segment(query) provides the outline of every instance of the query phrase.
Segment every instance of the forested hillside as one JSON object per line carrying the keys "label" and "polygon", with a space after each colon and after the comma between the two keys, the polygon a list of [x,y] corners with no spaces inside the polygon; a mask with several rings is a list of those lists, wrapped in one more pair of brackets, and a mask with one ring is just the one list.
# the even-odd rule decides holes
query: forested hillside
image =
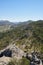
{"label": "forested hillside", "polygon": [[[14,28],[14,26],[12,29],[5,32],[0,32],[0,50],[4,48],[10,44],[13,42],[11,41],[15,41],[15,44],[19,46],[20,48],[26,52],[29,52],[30,50],[33,51],[33,50],[37,51],[37,49],[39,53],[41,51],[43,54],[43,21],[41,20],[40,20],[38,21],[33,22],[33,20],[30,24],[27,20],[27,22],[25,22],[18,24],[18,26]],[[17,41],[16,42],[16,40],[17,40]],[[34,50],[34,48],[35,48],[35,49]],[[40,49],[40,50],[39,51],[39,49]]]}
{"label": "forested hillside", "polygon": [[[39,20],[39,21],[31,21],[29,22],[29,21],[25,21],[26,22],[18,23],[16,26],[12,25],[9,30],[3,31],[3,32],[0,32],[0,50],[3,50],[5,48],[5,51],[6,51],[5,53],[7,52],[8,54],[10,53],[9,51],[7,52],[6,47],[12,44],[12,45],[15,44],[15,46],[17,46],[19,49],[18,51],[21,49],[24,53],[26,53],[26,54],[28,53],[28,54],[31,54],[32,52],[37,52],[39,56],[40,55],[40,59],[43,59],[43,20]],[[31,61],[29,60],[26,57],[21,58],[23,59],[17,60],[15,59],[15,56],[14,59],[12,58],[11,61],[8,63],[8,65],[30,65]],[[17,49],[15,53],[17,53]],[[14,47],[15,49],[17,48]],[[1,29],[2,27],[0,28]],[[4,51],[3,51],[4,54]],[[9,53],[8,53],[9,52]],[[3,58],[3,57],[2,57]],[[6,57],[5,57],[6,58]],[[10,58],[10,57],[9,57]],[[1,59],[1,58],[0,58]],[[1,61],[1,60],[0,60]],[[18,62],[17,62],[18,61]]]}

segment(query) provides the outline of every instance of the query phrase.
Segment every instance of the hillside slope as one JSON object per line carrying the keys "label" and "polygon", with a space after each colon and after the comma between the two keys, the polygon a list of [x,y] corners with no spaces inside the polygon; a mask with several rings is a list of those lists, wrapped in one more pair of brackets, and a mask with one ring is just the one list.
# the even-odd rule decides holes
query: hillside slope
{"label": "hillside slope", "polygon": [[[31,51],[29,50],[34,51],[32,50],[40,52],[41,51],[43,54],[43,21],[41,20],[33,22],[30,23],[28,22],[21,23],[23,24],[18,24],[18,26],[14,28],[13,26],[13,29],[10,30],[5,32],[0,32],[0,49],[2,49],[9,45],[12,41],[12,40],[16,42],[14,43],[19,47],[26,52],[30,52]],[[15,41],[16,40],[18,41]],[[39,49],[40,49],[41,50],[39,50]]]}

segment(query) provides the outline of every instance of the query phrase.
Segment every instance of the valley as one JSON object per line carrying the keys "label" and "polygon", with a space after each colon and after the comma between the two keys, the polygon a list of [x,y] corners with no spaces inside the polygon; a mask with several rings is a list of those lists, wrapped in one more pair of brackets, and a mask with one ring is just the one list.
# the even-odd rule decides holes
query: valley
{"label": "valley", "polygon": [[[2,25],[2,22],[0,25],[0,65],[32,65],[33,62],[33,65],[43,65],[43,20],[39,20],[37,21],[30,21],[32,22],[28,21],[24,22],[20,23],[20,22],[16,24],[10,23],[9,24],[7,23]],[[37,58],[39,60],[40,58],[40,61],[37,61]],[[37,62],[42,62],[38,64],[37,63]],[[1,63],[5,62],[4,64]],[[32,55],[32,59],[31,57]],[[9,61],[7,62],[5,61]]]}

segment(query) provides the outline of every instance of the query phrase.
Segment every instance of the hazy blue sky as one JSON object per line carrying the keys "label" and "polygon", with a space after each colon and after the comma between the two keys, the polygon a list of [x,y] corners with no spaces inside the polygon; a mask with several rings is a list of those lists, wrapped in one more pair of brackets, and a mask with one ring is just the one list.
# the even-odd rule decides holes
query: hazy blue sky
{"label": "hazy blue sky", "polygon": [[30,20],[34,20],[43,19],[43,0],[0,0],[0,20],[6,19],[11,21],[15,21],[13,22],[17,21],[21,21]]}

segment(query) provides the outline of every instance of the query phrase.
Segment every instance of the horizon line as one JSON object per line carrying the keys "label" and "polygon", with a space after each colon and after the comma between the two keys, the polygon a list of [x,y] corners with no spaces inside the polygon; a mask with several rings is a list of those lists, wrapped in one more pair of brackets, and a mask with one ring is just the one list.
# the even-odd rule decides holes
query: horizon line
{"label": "horizon line", "polygon": [[31,19],[27,20],[21,21],[15,21],[11,20],[13,21],[6,19],[0,19],[0,21],[4,21],[15,22],[21,22],[32,21],[36,21],[43,20],[43,19],[31,20],[33,19],[29,20]]}

